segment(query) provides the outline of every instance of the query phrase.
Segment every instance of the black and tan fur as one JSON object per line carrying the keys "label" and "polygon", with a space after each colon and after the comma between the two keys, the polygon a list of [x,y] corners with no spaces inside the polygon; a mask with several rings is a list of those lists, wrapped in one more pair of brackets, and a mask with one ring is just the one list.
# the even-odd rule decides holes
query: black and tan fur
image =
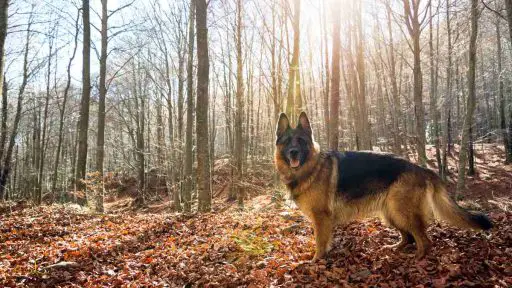
{"label": "black and tan fur", "polygon": [[432,244],[426,234],[427,226],[434,216],[459,227],[486,230],[491,228],[492,224],[485,215],[467,211],[458,206],[448,195],[445,186],[439,177],[433,172],[392,155],[372,152],[320,152],[318,146],[314,141],[310,123],[304,111],[300,116],[297,127],[293,130],[286,115],[282,113],[278,122],[276,136],[275,164],[283,182],[287,185],[292,198],[300,209],[313,222],[316,244],[315,260],[324,256],[330,249],[334,225],[346,223],[350,220],[378,216],[401,233],[401,241],[395,247],[400,249],[415,242],[417,250],[416,255],[418,259],[424,257]]}

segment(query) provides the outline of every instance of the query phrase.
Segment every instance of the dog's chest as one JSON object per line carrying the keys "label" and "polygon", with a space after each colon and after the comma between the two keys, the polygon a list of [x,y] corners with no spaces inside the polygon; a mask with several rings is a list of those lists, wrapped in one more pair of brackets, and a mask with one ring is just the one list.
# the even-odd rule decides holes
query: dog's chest
{"label": "dog's chest", "polygon": [[294,201],[297,206],[308,218],[312,219],[316,213],[324,213],[331,214],[331,206],[329,202],[329,197],[325,195],[324,191],[315,189],[309,189],[294,197],[292,196]]}

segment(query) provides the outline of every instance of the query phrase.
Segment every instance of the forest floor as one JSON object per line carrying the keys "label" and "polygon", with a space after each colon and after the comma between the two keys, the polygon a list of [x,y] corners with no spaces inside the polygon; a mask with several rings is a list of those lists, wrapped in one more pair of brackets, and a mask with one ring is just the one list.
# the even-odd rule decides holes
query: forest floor
{"label": "forest floor", "polygon": [[256,189],[243,212],[220,196],[215,199],[212,213],[187,215],[167,212],[168,205],[154,204],[144,211],[122,210],[130,200],[120,199],[107,205],[111,210],[105,214],[98,215],[76,205],[52,205],[32,207],[22,203],[0,206],[0,287],[120,287],[189,287],[196,286],[237,287],[241,286],[258,287],[405,287],[512,287],[512,167],[500,164],[500,149],[490,145],[477,152],[477,174],[468,179],[468,189],[460,203],[464,206],[485,211],[496,225],[490,232],[465,231],[437,223],[430,226],[428,233],[433,242],[433,250],[424,260],[414,260],[414,246],[403,252],[396,252],[382,246],[398,242],[399,236],[395,229],[388,228],[375,219],[350,223],[335,230],[333,248],[326,259],[313,263],[309,261],[315,253],[311,225],[289,201],[278,204],[273,202],[268,187],[264,193]]}

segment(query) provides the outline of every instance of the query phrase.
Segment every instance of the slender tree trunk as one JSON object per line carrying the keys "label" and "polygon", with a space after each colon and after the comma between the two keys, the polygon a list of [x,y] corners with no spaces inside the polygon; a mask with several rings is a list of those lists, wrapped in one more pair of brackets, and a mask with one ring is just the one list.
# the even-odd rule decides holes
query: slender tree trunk
{"label": "slender tree trunk", "polygon": [[400,97],[397,81],[394,41],[393,38],[393,31],[391,19],[392,17],[392,13],[390,3],[387,3],[386,8],[387,21],[389,41],[389,46],[388,50],[389,58],[389,78],[391,83],[392,105],[392,109],[393,137],[393,151],[395,154],[402,155],[402,135],[400,131],[400,122],[403,118],[401,114],[401,110]]}
{"label": "slender tree trunk", "polygon": [[136,118],[136,149],[137,161],[138,183],[138,193],[133,206],[140,207],[145,206],[145,143],[144,139],[145,125],[145,102],[144,98],[146,97],[142,91],[141,86],[144,85],[139,69],[139,63],[134,65],[133,72],[133,83],[134,87],[133,92],[134,98],[136,105],[135,120]]}
{"label": "slender tree trunk", "polygon": [[[7,89],[7,84],[4,78],[5,47],[5,40],[7,35],[8,21],[8,14],[9,0],[0,0],[0,93],[2,93],[2,119],[0,137],[0,162],[3,158],[5,142],[7,138]],[[0,197],[0,201],[2,200]]]}
{"label": "slender tree trunk", "polygon": [[[177,128],[178,130],[178,147],[177,158],[178,158],[176,162],[180,165],[184,164],[183,160],[184,143],[184,137],[183,133],[184,129],[184,121],[183,116],[184,112],[184,75],[185,57],[184,46],[181,41],[186,42],[180,35],[179,49],[179,53],[178,76],[178,112],[177,110],[178,118]],[[183,169],[176,169],[179,171],[176,171],[178,177],[177,186],[174,190],[174,208],[177,212],[182,210],[181,200],[181,196],[183,193]],[[169,119],[168,121],[172,121],[171,117],[172,113],[172,109],[170,105],[168,105],[168,109]],[[173,137],[170,134],[169,137]]]}
{"label": "slender tree trunk", "polygon": [[87,159],[89,114],[90,92],[91,87],[90,80],[90,45],[91,39],[90,35],[89,4],[89,0],[82,0],[83,26],[83,53],[82,58],[83,62],[82,71],[82,95],[80,107],[80,112],[78,129],[78,146],[75,181],[75,186],[77,190],[85,189],[85,185],[82,184],[81,180],[85,179],[87,167],[86,166]]}
{"label": "slender tree trunk", "polygon": [[443,134],[442,161],[442,165],[441,176],[443,180],[446,180],[448,172],[448,167],[447,156],[450,152],[450,129],[451,118],[452,92],[452,52],[451,29],[450,0],[448,0],[446,10],[447,46],[447,51],[446,82],[446,94],[445,98],[443,111],[441,120],[443,124]]}
{"label": "slender tree trunk", "polygon": [[[439,130],[437,101],[437,62],[434,66],[434,55],[433,34],[433,30],[432,3],[430,3],[430,8],[429,16],[431,19],[429,22],[429,35],[430,69],[430,112],[432,120],[434,143],[436,154],[436,159],[438,167],[438,174],[442,176],[442,164],[440,152]],[[439,35],[437,35],[437,39],[439,39]]]}
{"label": "slender tree trunk", "polygon": [[192,178],[192,167],[193,163],[192,142],[193,119],[194,113],[193,78],[193,63],[194,41],[194,26],[195,8],[196,0],[191,0],[190,5],[189,18],[188,44],[187,75],[187,122],[186,127],[185,160],[184,186],[182,198],[184,212],[191,213]]}
{"label": "slender tree trunk", "polygon": [[197,93],[196,124],[197,146],[197,162],[198,210],[201,212],[209,212],[211,209],[211,179],[210,170],[209,147],[208,118],[209,94],[208,95],[209,81],[209,67],[208,44],[207,13],[207,5],[206,0],[196,0],[196,21],[197,33],[196,33],[198,65],[197,70]]}
{"label": "slender tree trunk", "polygon": [[243,174],[244,144],[242,134],[244,103],[243,63],[242,54],[242,8],[243,10],[242,0],[237,0],[237,18],[235,42],[236,44],[237,78],[236,104],[235,117],[235,161],[234,170],[235,182],[235,188],[239,207],[242,208],[244,207],[245,190],[242,185]]}
{"label": "slender tree trunk", "polygon": [[8,85],[4,78],[4,81],[1,92],[2,93],[1,98],[2,98],[1,109],[1,116],[0,145],[0,162],[3,157],[5,145],[7,139],[7,135],[8,131],[7,124],[8,114],[7,116],[8,102],[7,96],[8,90]]}
{"label": "slender tree trunk", "polygon": [[79,25],[80,11],[77,11],[77,17],[75,23],[74,46],[73,50],[72,55],[69,60],[67,67],[67,79],[66,84],[63,95],[62,105],[59,109],[59,126],[58,139],[53,172],[51,188],[52,193],[55,193],[58,177],[58,172],[62,146],[63,142],[63,135],[64,119],[70,86],[71,86],[71,66],[76,54],[78,43]]}
{"label": "slender tree trunk", "polygon": [[26,33],[26,39],[23,61],[23,74],[22,81],[19,87],[18,94],[18,98],[16,111],[12,125],[11,132],[8,144],[7,149],[4,154],[3,163],[0,163],[0,201],[3,201],[4,197],[5,190],[8,178],[11,171],[11,163],[12,155],[17,135],[19,123],[21,119],[24,95],[26,86],[27,86],[29,74],[28,67],[28,56],[29,48],[32,23],[32,11],[29,17],[29,22],[27,26]]}
{"label": "slender tree trunk", "polygon": [[322,1],[323,7],[322,28],[323,26],[323,41],[325,53],[324,59],[325,65],[324,69],[325,73],[324,84],[323,102],[324,120],[325,130],[327,135],[325,144],[328,145],[330,137],[329,112],[329,104],[330,82],[330,75],[329,60],[328,37],[326,20],[327,16],[327,1]]}
{"label": "slender tree trunk", "polygon": [[330,135],[329,140],[329,149],[338,150],[339,136],[339,114],[340,92],[340,56],[341,52],[340,33],[340,28],[341,24],[340,15],[341,3],[338,1],[334,1],[332,9],[333,21],[333,31],[332,62],[331,67],[332,67],[330,107],[330,111],[329,122],[330,126],[329,131]]}
{"label": "slender tree trunk", "polygon": [[425,133],[425,116],[423,102],[423,79],[421,67],[421,48],[420,44],[421,34],[421,27],[419,9],[419,1],[404,0],[404,5],[406,22],[412,41],[413,59],[414,57],[413,68],[413,87],[414,109],[414,113],[416,136],[415,138],[416,148],[418,155],[418,161],[421,166],[426,166],[426,155],[425,146],[426,142]]}
{"label": "slender tree trunk", "polygon": [[357,56],[356,64],[359,90],[357,96],[358,96],[357,101],[358,113],[359,119],[355,120],[359,122],[360,132],[360,148],[363,150],[372,150],[371,135],[371,130],[368,118],[368,111],[366,101],[366,87],[365,72],[364,49],[363,30],[361,17],[362,19],[361,0],[355,0],[354,5],[357,11],[355,14],[356,30],[355,35],[357,36],[356,45],[356,58]]}
{"label": "slender tree trunk", "polygon": [[468,160],[469,167],[468,165],[468,171],[467,175],[470,176],[476,175],[475,174],[475,169],[474,152],[473,133],[472,127],[470,126],[469,134],[468,153],[469,162]]}
{"label": "slender tree trunk", "polygon": [[476,53],[477,49],[476,44],[478,29],[478,21],[479,15],[478,0],[471,0],[471,31],[469,47],[469,57],[467,77],[468,85],[468,92],[466,113],[465,115],[462,133],[462,137],[459,155],[457,190],[457,194],[461,192],[465,186],[466,167],[468,147],[474,110],[475,108],[475,102],[476,93],[475,89],[476,65]]}
{"label": "slender tree trunk", "polygon": [[97,212],[102,213],[104,212],[103,202],[104,188],[103,178],[104,174],[104,149],[105,127],[105,123],[106,111],[105,111],[107,87],[106,86],[107,53],[108,37],[108,23],[107,0],[101,0],[102,9],[101,24],[101,44],[100,67],[99,90],[98,117],[96,151],[96,170],[99,174],[99,180],[98,191],[95,191],[95,208]]}
{"label": "slender tree trunk", "polygon": [[[502,64],[502,53],[501,38],[500,21],[500,17],[496,15],[496,28],[497,58],[498,86],[499,108],[499,123],[504,145],[505,151],[505,163],[508,164],[512,163],[512,153],[510,153],[510,146],[509,137],[506,125],[506,116],[505,105],[504,88]],[[496,3],[496,9],[499,9],[499,5]]]}
{"label": "slender tree trunk", "polygon": [[293,36],[293,50],[291,62],[289,67],[288,86],[288,94],[287,101],[286,112],[292,123],[293,123],[298,115],[297,110],[300,109],[298,99],[300,99],[300,87],[299,83],[300,79],[299,60],[300,46],[300,12],[301,0],[293,0],[294,5],[293,26],[294,35]]}
{"label": "slender tree trunk", "polygon": [[[5,49],[5,40],[7,35],[8,21],[8,9],[10,0],[0,0],[0,93],[2,93],[2,124],[0,138],[0,161],[3,159],[5,142],[7,138],[7,85],[4,78]],[[8,168],[3,166],[0,162],[0,201],[4,201],[4,195],[5,187],[7,180]]]}

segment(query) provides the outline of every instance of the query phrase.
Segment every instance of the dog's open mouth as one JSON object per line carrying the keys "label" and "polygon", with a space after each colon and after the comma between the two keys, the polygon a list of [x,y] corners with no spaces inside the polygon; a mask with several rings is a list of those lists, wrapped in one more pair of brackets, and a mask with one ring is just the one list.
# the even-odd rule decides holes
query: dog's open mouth
{"label": "dog's open mouth", "polygon": [[300,166],[300,161],[297,159],[291,159],[290,162],[290,167],[295,168],[296,168]]}

